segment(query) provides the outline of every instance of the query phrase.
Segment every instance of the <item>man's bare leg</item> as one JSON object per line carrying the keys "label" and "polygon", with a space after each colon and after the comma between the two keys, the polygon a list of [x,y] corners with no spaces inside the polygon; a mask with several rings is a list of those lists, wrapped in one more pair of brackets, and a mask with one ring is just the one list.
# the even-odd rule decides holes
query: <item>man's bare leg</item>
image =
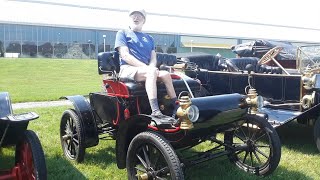
{"label": "man's bare leg", "polygon": [[157,68],[153,67],[148,67],[144,68],[139,68],[135,76],[135,80],[140,81],[145,81],[145,86],[149,101],[152,112],[152,115],[158,115],[158,116],[162,115],[162,114],[159,108],[157,96],[157,87],[156,83],[158,75],[159,72]]}
{"label": "man's bare leg", "polygon": [[165,84],[167,92],[171,99],[175,98],[177,97],[173,86],[172,79],[169,72],[165,71],[159,71],[159,75],[158,76],[160,81],[161,81]]}
{"label": "man's bare leg", "polygon": [[165,71],[159,71],[159,76],[158,76],[161,81],[164,82],[164,83],[166,87],[167,92],[171,99],[171,102],[174,108],[173,111],[172,117],[175,117],[177,109],[178,109],[179,105],[177,103],[176,105],[177,98],[173,85],[171,76],[169,72]]}

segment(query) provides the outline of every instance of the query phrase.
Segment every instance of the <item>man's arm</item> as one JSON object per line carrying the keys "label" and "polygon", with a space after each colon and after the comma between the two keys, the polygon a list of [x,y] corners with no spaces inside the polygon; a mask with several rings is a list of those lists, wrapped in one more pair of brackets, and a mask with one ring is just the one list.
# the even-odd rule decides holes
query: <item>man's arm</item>
{"label": "man's arm", "polygon": [[133,56],[129,53],[129,50],[127,46],[120,46],[119,48],[118,46],[118,51],[122,60],[123,60],[130,65],[138,67],[144,66],[148,66],[146,64],[140,61]]}
{"label": "man's arm", "polygon": [[151,55],[151,57],[149,65],[150,66],[156,67],[157,61],[156,54],[155,50],[152,50]]}

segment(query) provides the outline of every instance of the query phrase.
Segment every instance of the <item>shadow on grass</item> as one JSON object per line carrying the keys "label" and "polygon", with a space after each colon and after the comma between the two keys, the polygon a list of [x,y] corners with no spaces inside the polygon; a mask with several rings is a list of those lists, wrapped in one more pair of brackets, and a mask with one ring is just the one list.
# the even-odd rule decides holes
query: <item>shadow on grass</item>
{"label": "shadow on grass", "polygon": [[46,163],[47,167],[48,179],[55,179],[59,180],[64,179],[72,179],[83,180],[88,179],[76,168],[75,168],[71,162],[67,160],[60,156],[55,156],[57,157],[46,157]]}
{"label": "shadow on grass", "polygon": [[320,153],[319,152],[316,147],[313,136],[313,126],[309,126],[297,123],[298,122],[293,121],[276,129],[281,140],[282,146],[287,148],[289,149],[293,149],[302,153],[313,155],[317,155]]}
{"label": "shadow on grass", "polygon": [[86,152],[84,164],[88,163],[91,164],[93,163],[100,168],[103,169],[107,168],[110,164],[115,163],[116,163],[115,148],[116,147],[109,147],[105,148],[89,152]]}
{"label": "shadow on grass", "polygon": [[285,180],[290,179],[309,179],[311,178],[306,176],[306,175],[296,171],[291,171],[286,168],[279,166],[277,168],[271,175],[264,177],[258,176],[244,172],[238,168],[227,159],[225,158],[221,158],[212,160],[186,169],[185,174],[185,180],[196,180],[219,179],[224,179],[228,180],[231,179],[235,179],[239,180],[241,179],[245,180],[264,179],[264,180],[269,179]]}
{"label": "shadow on grass", "polygon": [[[74,179],[81,180],[88,179],[79,171],[68,161],[60,156],[54,157],[46,157],[47,175],[48,179]],[[1,175],[1,171],[5,171],[10,170],[14,167],[15,162],[14,149],[10,149],[10,153],[9,155],[1,153],[0,154],[0,173]],[[0,178],[1,180],[1,176],[0,174]]]}
{"label": "shadow on grass", "polygon": [[11,169],[14,165],[14,160],[15,162],[14,156],[13,158],[14,150],[12,149],[10,149],[10,153],[13,155],[4,154],[2,151],[4,150],[0,148],[0,171],[7,170]]}

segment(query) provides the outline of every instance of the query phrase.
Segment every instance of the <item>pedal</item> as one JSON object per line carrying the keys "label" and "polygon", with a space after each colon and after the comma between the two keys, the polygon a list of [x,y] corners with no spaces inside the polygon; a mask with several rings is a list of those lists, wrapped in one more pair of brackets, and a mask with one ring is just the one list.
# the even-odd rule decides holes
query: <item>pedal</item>
{"label": "pedal", "polygon": [[177,120],[169,116],[164,115],[158,116],[156,116],[150,115],[149,118],[150,116],[155,123],[157,127],[163,129],[167,129],[174,128],[174,124],[176,124]]}

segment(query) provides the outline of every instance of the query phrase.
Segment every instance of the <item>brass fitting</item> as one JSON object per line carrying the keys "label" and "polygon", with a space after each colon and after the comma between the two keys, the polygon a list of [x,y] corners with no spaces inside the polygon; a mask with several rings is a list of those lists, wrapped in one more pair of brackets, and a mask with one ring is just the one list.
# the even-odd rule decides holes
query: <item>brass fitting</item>
{"label": "brass fitting", "polygon": [[250,107],[249,113],[252,114],[256,114],[258,111],[258,105],[257,107],[258,101],[258,95],[256,91],[256,89],[252,88],[250,88],[248,93],[247,95],[248,97],[246,98],[246,102]]}
{"label": "brass fitting", "polygon": [[304,95],[301,100],[301,104],[302,108],[306,110],[307,109],[311,108],[314,104],[315,100],[315,91],[313,91],[313,93],[309,95]]}
{"label": "brass fitting", "polygon": [[306,74],[302,76],[301,80],[303,84],[303,86],[306,90],[310,90],[310,89],[314,88],[316,81],[316,76],[312,76],[312,74],[310,77],[310,74],[306,75]]}
{"label": "brass fitting", "polygon": [[138,180],[148,180],[149,178],[148,174],[146,173],[142,173],[144,174],[136,175]]}
{"label": "brass fitting", "polygon": [[191,101],[189,96],[182,96],[181,98],[180,96],[179,102],[180,106],[177,111],[177,116],[179,117],[180,121],[180,128],[183,129],[192,129],[194,127],[192,122],[189,120],[188,116],[188,112],[191,105]]}

